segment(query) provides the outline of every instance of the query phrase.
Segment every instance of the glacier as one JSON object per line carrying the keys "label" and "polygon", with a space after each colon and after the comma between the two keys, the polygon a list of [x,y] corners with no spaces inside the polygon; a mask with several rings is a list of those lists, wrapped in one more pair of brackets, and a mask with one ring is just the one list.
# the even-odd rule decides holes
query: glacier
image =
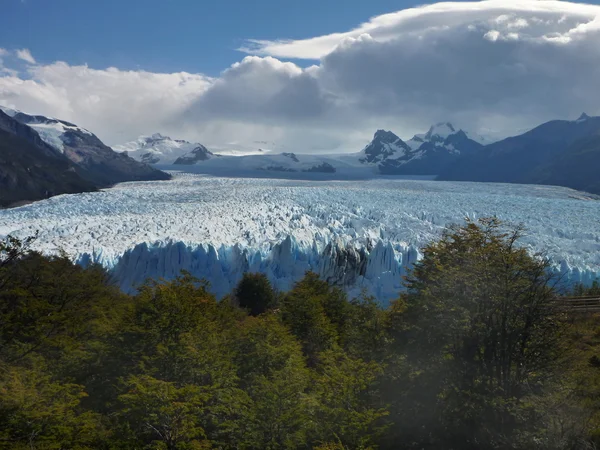
{"label": "glacier", "polygon": [[346,181],[336,180],[323,181],[258,178],[228,178],[173,171],[174,178],[169,181],[123,183],[99,192],[59,196],[14,209],[0,210],[0,235],[29,236],[39,232],[33,248],[48,254],[64,253],[79,264],[98,263],[109,269],[122,289],[131,292],[149,277],[171,279],[184,270],[210,281],[212,291],[220,297],[229,293],[246,270],[264,272],[278,289],[287,290],[310,269],[356,296],[364,291],[373,295],[385,304],[396,297],[402,288],[402,276],[421,255],[421,247],[439,236],[446,225],[492,215],[511,223],[523,223],[528,230],[521,243],[532,251],[545,253],[566,284],[578,282],[589,284],[600,275],[600,211],[598,197],[562,187],[507,184],[454,182],[385,178]]}

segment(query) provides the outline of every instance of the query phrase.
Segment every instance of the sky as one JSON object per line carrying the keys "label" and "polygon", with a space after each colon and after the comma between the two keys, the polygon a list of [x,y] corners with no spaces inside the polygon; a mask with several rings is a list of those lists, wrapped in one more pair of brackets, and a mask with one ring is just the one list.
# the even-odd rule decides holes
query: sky
{"label": "sky", "polygon": [[446,2],[427,4],[390,0],[218,1],[105,0],[101,2],[66,0],[3,0],[0,22],[0,105],[72,121],[93,131],[110,146],[157,132],[218,147],[262,141],[275,142],[283,148],[301,152],[359,151],[378,128],[390,129],[405,139],[427,130],[432,123],[447,121],[472,132],[493,137],[511,135],[550,119],[575,119],[582,112],[600,115],[600,5],[547,0],[488,0],[477,2]]}

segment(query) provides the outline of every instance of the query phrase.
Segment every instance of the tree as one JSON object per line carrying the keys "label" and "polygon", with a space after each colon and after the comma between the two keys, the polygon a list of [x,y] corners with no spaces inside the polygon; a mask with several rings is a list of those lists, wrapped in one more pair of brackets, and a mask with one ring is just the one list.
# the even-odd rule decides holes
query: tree
{"label": "tree", "polygon": [[530,419],[531,412],[522,400],[527,396],[541,393],[546,382],[553,377],[560,354],[561,317],[555,306],[555,297],[548,262],[538,255],[531,255],[517,244],[523,229],[507,230],[499,220],[491,218],[448,228],[440,240],[425,247],[423,259],[417,263],[406,281],[407,291],[395,305],[394,326],[401,330],[399,338],[413,371],[414,391],[424,394],[420,401],[433,411],[442,411],[440,426],[445,437],[454,436],[454,444],[463,448],[498,448],[504,446],[521,423]]}
{"label": "tree", "polygon": [[125,383],[125,392],[118,397],[123,406],[119,412],[119,419],[127,423],[131,433],[130,444],[151,445],[155,448],[164,448],[168,450],[207,449],[211,447],[202,424],[202,416],[210,397],[200,386],[188,385],[179,387],[174,383],[158,380],[148,376],[132,376]]}
{"label": "tree", "polygon": [[276,296],[271,284],[266,275],[259,273],[244,273],[243,277],[238,284],[235,290],[235,297],[240,307],[248,310],[250,315],[255,316],[259,315],[272,308],[276,305]]}
{"label": "tree", "polygon": [[107,436],[101,425],[100,416],[92,411],[86,411],[80,407],[80,402],[86,395],[81,386],[69,383],[61,383],[52,379],[42,367],[27,368],[19,367],[3,367],[0,373],[0,448],[13,449],[34,449],[38,448],[49,449],[73,448],[86,449],[98,448]]}
{"label": "tree", "polygon": [[300,344],[285,326],[280,322],[275,314],[264,314],[258,317],[249,317],[241,324],[235,340],[236,355],[235,360],[241,386],[252,398],[251,419],[244,437],[250,448],[263,449],[273,449],[294,448],[307,442],[315,427],[314,419],[310,416],[315,402],[310,392],[310,372],[307,368]]}
{"label": "tree", "polygon": [[373,362],[368,363],[356,358],[352,358],[339,349],[325,351],[321,356],[319,365],[314,376],[314,389],[319,403],[317,409],[317,418],[318,436],[322,442],[331,442],[335,440],[344,448],[357,449],[364,449],[370,447],[380,435],[383,429],[379,420],[387,415],[386,409],[373,406],[377,403],[372,397],[376,378],[382,373],[382,367]]}
{"label": "tree", "polygon": [[[108,355],[111,365],[118,364],[119,371],[111,376],[129,380],[115,393],[127,410],[127,421],[131,424],[137,438],[144,441],[148,438],[140,424],[148,419],[138,413],[148,404],[154,405],[155,414],[171,418],[177,413],[177,424],[166,424],[161,418],[161,426],[168,428],[177,427],[177,442],[197,441],[203,437],[226,448],[228,442],[241,440],[250,400],[245,392],[239,389],[230,336],[231,329],[229,316],[223,313],[214,296],[206,290],[206,284],[185,274],[172,282],[152,282],[144,286],[136,298],[131,311],[123,320],[121,333],[114,338],[112,354]],[[184,448],[178,442],[174,448]]]}
{"label": "tree", "polygon": [[4,267],[6,278],[0,292],[0,359],[8,363],[21,361],[33,352],[51,356],[55,360],[61,357],[70,357],[72,351],[79,348],[82,341],[94,335],[119,313],[122,296],[117,289],[109,283],[107,273],[98,266],[91,266],[85,269],[74,264],[65,257],[48,257],[32,252],[24,255],[16,262]]}
{"label": "tree", "polygon": [[344,320],[342,303],[347,303],[345,296],[339,289],[333,288],[319,278],[317,274],[308,272],[303,279],[295,284],[293,289],[282,297],[280,309],[282,322],[288,326],[292,333],[302,343],[303,351],[307,357],[310,366],[314,366],[317,362],[319,353],[330,348],[337,342],[338,336],[336,325],[340,326]]}

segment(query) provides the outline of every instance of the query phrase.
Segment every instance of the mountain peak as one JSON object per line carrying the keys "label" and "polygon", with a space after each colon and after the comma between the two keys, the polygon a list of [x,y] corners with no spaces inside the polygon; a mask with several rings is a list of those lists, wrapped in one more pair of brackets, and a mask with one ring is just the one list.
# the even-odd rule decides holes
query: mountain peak
{"label": "mountain peak", "polygon": [[0,105],[0,110],[4,112],[7,115],[11,117],[13,117],[19,113],[20,113],[20,111]]}
{"label": "mountain peak", "polygon": [[164,139],[170,140],[170,137],[163,135],[160,133],[155,133],[150,136],[150,138],[153,140],[166,140]]}
{"label": "mountain peak", "polygon": [[590,120],[590,116],[583,112],[576,121],[577,122],[583,122],[588,120],[589,118]]}
{"label": "mountain peak", "polygon": [[431,140],[432,137],[437,136],[442,139],[446,138],[450,135],[455,133],[456,131],[453,125],[449,122],[441,122],[435,124],[431,126],[428,132],[426,133],[425,138],[427,140]]}
{"label": "mountain peak", "polygon": [[392,132],[386,130],[380,129],[375,132],[373,140],[375,141],[379,141],[389,143],[396,142],[400,138]]}

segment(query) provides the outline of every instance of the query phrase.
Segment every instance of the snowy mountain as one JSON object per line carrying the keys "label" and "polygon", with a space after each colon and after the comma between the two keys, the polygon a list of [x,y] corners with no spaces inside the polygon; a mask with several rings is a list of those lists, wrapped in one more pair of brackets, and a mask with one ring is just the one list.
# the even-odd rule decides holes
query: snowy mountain
{"label": "snowy mountain", "polygon": [[172,138],[159,133],[155,133],[149,136],[140,136],[137,140],[121,145],[113,146],[113,149],[118,152],[127,152],[127,155],[138,161],[148,164],[179,164],[175,162],[183,157],[182,164],[189,164],[192,160],[199,161],[208,159],[215,155],[208,150],[201,144]]}
{"label": "snowy mountain", "polygon": [[242,146],[238,144],[230,144],[218,148],[218,153],[211,151],[201,144],[175,139],[157,133],[150,136],[143,136],[132,142],[114,147],[117,151],[125,153],[137,160],[162,167],[175,166],[194,166],[185,168],[194,172],[233,176],[262,176],[269,174],[288,177],[294,174],[334,174],[341,168],[353,168],[360,165],[345,155],[341,157],[318,155],[297,154],[292,152],[284,152],[275,153],[275,149],[285,148],[272,142],[266,141],[256,141],[251,144],[265,147]]}
{"label": "snowy mountain", "polygon": [[173,163],[175,165],[189,165],[196,164],[202,161],[205,161],[215,156],[220,156],[212,154],[205,146],[197,144],[199,145],[197,146],[187,153],[180,157],[176,159]]}
{"label": "snowy mountain", "polygon": [[90,191],[96,190],[94,184],[84,179],[78,172],[78,168],[59,151],[46,143],[34,129],[17,121],[12,117],[0,110],[0,207],[8,206],[47,198],[54,195]]}
{"label": "snowy mountain", "polygon": [[353,177],[369,177],[375,174],[422,175],[435,175],[460,155],[476,151],[482,146],[472,139],[463,130],[457,130],[449,123],[434,125],[428,132],[422,135],[415,135],[407,144],[391,131],[377,130],[373,139],[361,152],[352,154],[321,155],[281,151],[283,147],[268,141],[256,141],[252,145],[265,146],[257,148],[232,144],[209,150],[203,145],[182,140],[177,140],[157,133],[150,136],[142,136],[135,141],[114,147],[117,151],[124,152],[137,160],[163,167],[167,165],[182,165],[195,166],[194,171],[219,175],[232,175],[247,176],[258,171],[288,176],[293,173],[318,173],[346,175]]}
{"label": "snowy mountain", "polygon": [[380,129],[376,131],[373,139],[361,152],[364,156],[359,159],[360,163],[371,164],[378,164],[389,158],[398,160],[407,158],[410,159],[412,153],[412,149],[408,145],[392,132]]}
{"label": "snowy mountain", "polygon": [[[308,174],[335,174],[339,169],[350,168],[350,165],[338,159],[326,156],[299,154],[286,152],[278,154],[268,154],[237,156],[228,156],[214,155],[219,157],[189,162],[194,165],[194,172],[218,175],[237,176],[263,176],[270,175],[274,177],[296,178],[305,176],[311,178]],[[180,164],[185,164],[185,161],[179,161]]]}
{"label": "snowy mountain", "polygon": [[413,150],[417,150],[422,144],[428,142],[442,146],[449,145],[453,140],[456,141],[456,139],[451,137],[459,135],[461,138],[463,134],[468,139],[482,145],[487,145],[490,140],[482,136],[459,129],[457,130],[450,122],[441,122],[431,126],[427,133],[414,135],[407,143]]}
{"label": "snowy mountain", "polygon": [[363,156],[359,158],[360,162],[366,164],[376,164],[380,173],[388,175],[434,175],[439,173],[461,156],[471,154],[480,150],[483,146],[471,138],[462,130],[457,130],[451,123],[441,123],[432,126],[427,133],[415,135],[410,141],[404,142],[392,132],[379,129],[375,134],[373,139],[362,152]]}
{"label": "snowy mountain", "polygon": [[123,289],[130,291],[150,277],[172,279],[183,269],[198,277],[210,280],[210,289],[220,296],[230,292],[245,271],[264,272],[278,289],[286,290],[309,270],[357,295],[363,287],[383,302],[396,298],[402,287],[402,276],[420,256],[419,248],[439,236],[445,225],[492,214],[511,223],[522,223],[528,228],[522,244],[532,251],[543,251],[552,262],[554,269],[564,275],[562,281],[591,283],[600,273],[600,208],[592,196],[561,187],[380,179],[345,181],[318,181],[196,176],[189,173],[176,173],[172,181],[126,183],[95,193],[67,195],[18,208],[0,211],[0,235],[30,236],[40,230],[33,249],[55,254],[63,250],[70,258],[85,265],[94,262],[104,265]]}
{"label": "snowy mountain", "polygon": [[115,152],[91,132],[74,124],[58,119],[37,115],[32,115],[7,108],[0,107],[8,115],[20,123],[26,125],[37,132],[42,140],[64,156],[78,167],[78,172],[86,179],[99,187],[108,186],[118,182],[142,180],[164,180],[170,178],[167,174],[137,161],[123,154]]}

